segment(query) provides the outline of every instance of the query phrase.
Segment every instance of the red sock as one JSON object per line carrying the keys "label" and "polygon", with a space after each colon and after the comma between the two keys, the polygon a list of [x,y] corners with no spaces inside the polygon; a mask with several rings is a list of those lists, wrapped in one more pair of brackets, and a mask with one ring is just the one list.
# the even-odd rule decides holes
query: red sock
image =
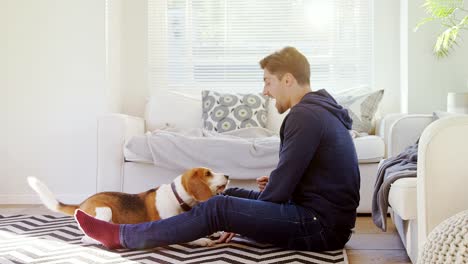
{"label": "red sock", "polygon": [[74,217],[77,222],[80,229],[88,236],[102,243],[106,247],[110,249],[114,249],[123,248],[123,246],[121,245],[119,236],[120,232],[119,225],[106,222],[95,218],[78,209],[75,213]]}

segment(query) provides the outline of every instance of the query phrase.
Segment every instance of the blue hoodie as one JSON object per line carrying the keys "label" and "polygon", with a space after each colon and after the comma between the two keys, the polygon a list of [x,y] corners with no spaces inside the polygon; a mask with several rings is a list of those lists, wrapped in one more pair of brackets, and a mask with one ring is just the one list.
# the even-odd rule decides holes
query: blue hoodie
{"label": "blue hoodie", "polygon": [[283,121],[280,132],[281,143],[277,168],[271,172],[269,181],[263,192],[251,192],[250,197],[260,200],[278,203],[290,202],[308,208],[318,216],[320,222],[326,227],[341,230],[348,230],[354,228],[356,217],[356,209],[359,203],[360,174],[357,157],[353,141],[348,130],[352,128],[352,121],[346,109],[342,108],[324,89],[319,91],[307,93],[298,104],[291,108],[290,112]]}

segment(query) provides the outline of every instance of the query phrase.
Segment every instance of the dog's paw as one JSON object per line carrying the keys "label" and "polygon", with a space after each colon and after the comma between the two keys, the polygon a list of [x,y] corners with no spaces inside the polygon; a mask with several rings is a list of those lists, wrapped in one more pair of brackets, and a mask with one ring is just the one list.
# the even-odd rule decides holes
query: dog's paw
{"label": "dog's paw", "polygon": [[101,244],[100,242],[90,237],[85,235],[85,236],[82,237],[81,242],[84,244],[93,245],[97,245]]}
{"label": "dog's paw", "polygon": [[187,243],[190,245],[201,246],[206,247],[210,247],[216,244],[216,242],[208,238],[201,238],[194,241]]}

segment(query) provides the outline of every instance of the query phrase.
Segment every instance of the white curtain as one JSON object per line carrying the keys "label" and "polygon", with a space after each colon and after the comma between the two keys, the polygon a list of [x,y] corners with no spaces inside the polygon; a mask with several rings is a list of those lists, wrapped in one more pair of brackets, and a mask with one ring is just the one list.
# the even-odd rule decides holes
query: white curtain
{"label": "white curtain", "polygon": [[300,50],[308,59],[311,66],[311,85],[314,90],[326,87],[331,93],[372,86],[372,52],[373,48],[372,31],[372,0],[184,0],[148,0],[149,81],[152,91],[165,90],[194,94],[206,89],[230,92],[260,92],[263,87],[263,72],[257,62],[267,55],[286,46],[293,46]]}

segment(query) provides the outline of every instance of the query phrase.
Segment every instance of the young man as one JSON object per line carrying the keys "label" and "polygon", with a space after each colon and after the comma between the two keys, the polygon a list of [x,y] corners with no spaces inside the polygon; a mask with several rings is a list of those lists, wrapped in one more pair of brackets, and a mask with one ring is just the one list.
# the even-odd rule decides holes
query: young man
{"label": "young man", "polygon": [[277,168],[271,172],[270,176],[257,179],[261,192],[235,188],[227,189],[223,195],[216,196],[196,206],[187,212],[173,217],[157,221],[131,225],[116,225],[95,219],[80,211],[76,212],[75,217],[82,230],[89,236],[101,242],[109,248],[123,248],[140,249],[192,241],[221,230],[228,232],[217,242],[228,242],[235,233],[263,242],[291,249],[317,251],[341,249],[349,239],[352,227],[354,228],[359,197],[360,177],[356,152],[349,132],[352,122],[347,112],[324,90],[312,92],[310,86],[310,67],[306,57],[293,47],[287,47],[266,57],[259,62],[264,72],[264,94],[276,99],[276,107],[279,113],[291,110],[283,121],[280,133],[281,143]]}

